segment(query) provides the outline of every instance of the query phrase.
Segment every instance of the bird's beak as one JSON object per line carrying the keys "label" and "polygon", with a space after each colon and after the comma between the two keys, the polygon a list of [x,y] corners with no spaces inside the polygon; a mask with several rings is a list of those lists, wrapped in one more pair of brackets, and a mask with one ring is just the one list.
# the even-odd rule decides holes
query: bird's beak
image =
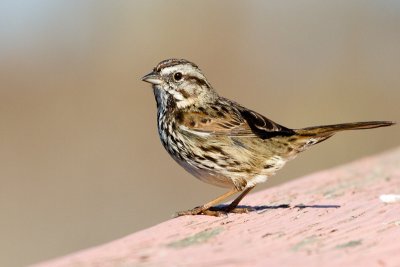
{"label": "bird's beak", "polygon": [[155,85],[159,85],[159,84],[163,83],[163,81],[159,74],[153,71],[146,75],[141,78],[141,80]]}

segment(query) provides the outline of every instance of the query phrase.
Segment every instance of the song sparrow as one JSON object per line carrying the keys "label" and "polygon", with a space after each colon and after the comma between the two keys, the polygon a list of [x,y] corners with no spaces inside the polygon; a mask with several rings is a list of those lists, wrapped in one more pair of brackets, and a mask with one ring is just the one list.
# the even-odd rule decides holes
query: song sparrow
{"label": "song sparrow", "polygon": [[[161,62],[154,68],[152,72],[144,76],[142,80],[151,83],[157,103],[158,130],[162,144],[175,161],[189,172],[202,181],[218,186],[230,188],[228,192],[217,198],[203,205],[187,211],[179,212],[178,215],[194,215],[198,214],[219,215],[223,212],[246,212],[246,209],[238,209],[237,205],[248,192],[258,184],[264,182],[277,171],[283,167],[286,162],[296,157],[296,155],[313,145],[325,140],[337,132],[345,130],[367,129],[388,126],[394,123],[389,121],[382,121],[360,122],[311,127],[300,129],[291,129],[278,124],[255,112],[246,108],[235,102],[218,95],[201,71],[198,66],[184,59],[169,59]],[[242,192],[231,204],[222,209],[211,208],[237,192]]]}

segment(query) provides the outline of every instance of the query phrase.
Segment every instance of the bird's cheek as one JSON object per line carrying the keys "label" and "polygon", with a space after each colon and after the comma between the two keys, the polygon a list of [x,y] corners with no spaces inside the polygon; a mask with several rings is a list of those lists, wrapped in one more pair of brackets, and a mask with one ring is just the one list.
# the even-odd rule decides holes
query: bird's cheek
{"label": "bird's cheek", "polygon": [[179,92],[183,97],[183,98],[187,99],[190,98],[191,94],[190,92],[184,89],[180,89]]}
{"label": "bird's cheek", "polygon": [[176,101],[180,101],[185,99],[181,92],[174,90],[169,90],[168,92]]}

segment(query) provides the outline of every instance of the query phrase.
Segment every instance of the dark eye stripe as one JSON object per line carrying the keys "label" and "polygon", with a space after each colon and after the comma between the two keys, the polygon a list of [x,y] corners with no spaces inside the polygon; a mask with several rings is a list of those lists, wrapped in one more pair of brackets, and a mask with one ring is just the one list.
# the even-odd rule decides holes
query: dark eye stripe
{"label": "dark eye stripe", "polygon": [[184,90],[179,90],[179,91],[182,95],[183,97],[187,99],[188,98],[190,97],[190,94]]}
{"label": "dark eye stripe", "polygon": [[202,86],[204,86],[209,87],[208,83],[204,80],[195,76],[185,75],[184,76],[185,79],[194,81],[198,84]]}

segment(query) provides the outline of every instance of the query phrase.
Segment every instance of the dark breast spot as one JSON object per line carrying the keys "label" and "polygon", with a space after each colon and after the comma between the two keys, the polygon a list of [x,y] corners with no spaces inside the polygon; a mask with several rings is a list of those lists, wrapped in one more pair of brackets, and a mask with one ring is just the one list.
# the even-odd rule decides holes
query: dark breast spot
{"label": "dark breast spot", "polygon": [[183,119],[183,113],[182,112],[178,112],[175,114],[175,118],[177,122],[182,123]]}
{"label": "dark breast spot", "polygon": [[210,156],[206,155],[203,156],[208,160],[212,161],[212,162],[216,163],[218,161],[216,159]]}
{"label": "dark breast spot", "polygon": [[200,149],[205,152],[209,152],[210,150],[210,148],[209,147],[201,146],[200,145]]}
{"label": "dark breast spot", "polygon": [[226,154],[221,147],[213,145],[209,147],[209,151],[213,152],[217,152],[223,155],[227,155]]}
{"label": "dark breast spot", "polygon": [[176,123],[172,122],[174,123],[171,123],[171,128],[174,132],[176,129]]}

